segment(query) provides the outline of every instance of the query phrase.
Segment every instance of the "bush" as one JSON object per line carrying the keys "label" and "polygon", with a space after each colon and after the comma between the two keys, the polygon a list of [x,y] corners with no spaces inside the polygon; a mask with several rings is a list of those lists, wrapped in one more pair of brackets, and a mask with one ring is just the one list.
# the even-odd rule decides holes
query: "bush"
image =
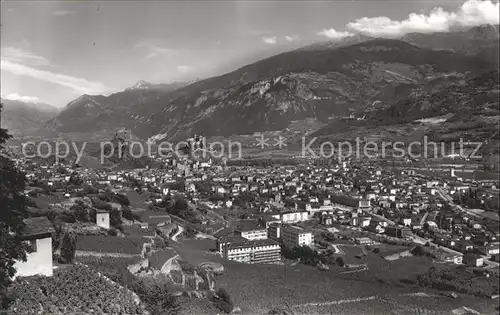
{"label": "bush", "polygon": [[427,253],[424,249],[424,248],[419,245],[417,246],[410,251],[412,255],[418,256],[422,256],[426,254]]}
{"label": "bush", "polygon": [[341,267],[344,267],[345,265],[345,264],[344,260],[340,257],[339,256],[336,260],[337,264]]}
{"label": "bush", "polygon": [[220,310],[228,314],[232,312],[234,308],[233,302],[232,302],[230,297],[226,290],[223,288],[219,288],[213,298],[214,306]]}

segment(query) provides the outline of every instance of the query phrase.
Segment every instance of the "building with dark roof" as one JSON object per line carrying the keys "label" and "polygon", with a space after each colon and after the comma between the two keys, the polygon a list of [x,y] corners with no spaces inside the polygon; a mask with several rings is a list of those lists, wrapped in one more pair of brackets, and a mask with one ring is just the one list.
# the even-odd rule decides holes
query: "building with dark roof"
{"label": "building with dark roof", "polygon": [[26,256],[26,261],[18,261],[14,264],[14,268],[17,270],[16,277],[24,277],[36,275],[52,276],[53,272],[52,251],[52,235],[55,231],[51,222],[45,217],[37,217],[23,220],[25,225],[23,229],[22,239],[23,243],[29,247],[29,251]]}

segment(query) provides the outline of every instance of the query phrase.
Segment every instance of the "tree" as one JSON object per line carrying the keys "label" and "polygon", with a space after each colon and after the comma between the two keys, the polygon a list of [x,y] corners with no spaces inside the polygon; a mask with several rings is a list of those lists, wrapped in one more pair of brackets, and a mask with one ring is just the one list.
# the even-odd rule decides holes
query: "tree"
{"label": "tree", "polygon": [[[22,233],[24,225],[22,220],[27,215],[25,200],[23,193],[26,185],[25,175],[16,168],[13,162],[6,153],[5,144],[11,137],[5,129],[0,128],[0,228],[0,308],[6,307],[9,301],[7,297],[7,288],[11,284],[12,278],[16,272],[14,265],[16,260],[26,261],[26,249],[21,240]],[[0,103],[0,114],[2,107]]]}
{"label": "tree", "polygon": [[134,216],[132,211],[128,206],[124,206],[122,210],[122,216],[127,220],[132,221],[134,220]]}
{"label": "tree", "polygon": [[67,264],[72,262],[75,256],[76,250],[76,238],[66,233],[63,238],[61,248],[61,263]]}
{"label": "tree", "polygon": [[110,221],[110,225],[115,228],[121,231],[123,231],[123,229],[120,211],[114,208],[113,208],[109,211]]}
{"label": "tree", "polygon": [[77,220],[81,222],[87,222],[89,221],[87,209],[86,211],[85,206],[81,200],[78,200],[76,204],[71,207],[70,210],[73,211],[74,214]]}
{"label": "tree", "polygon": [[179,305],[175,297],[169,291],[169,283],[160,278],[156,279],[152,278],[153,279],[142,279],[133,283],[130,287],[146,305],[147,310],[152,314],[165,315],[177,314],[179,309]]}

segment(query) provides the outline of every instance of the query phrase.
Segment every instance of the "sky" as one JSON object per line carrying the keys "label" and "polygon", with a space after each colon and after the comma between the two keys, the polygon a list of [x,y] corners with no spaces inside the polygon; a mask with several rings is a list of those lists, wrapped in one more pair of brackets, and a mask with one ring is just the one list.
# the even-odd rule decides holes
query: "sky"
{"label": "sky", "polygon": [[499,1],[426,0],[268,1],[35,1],[16,1],[1,1],[1,97],[32,102],[38,101],[61,107],[82,94],[109,94],[125,89],[140,80],[156,83],[186,81],[218,75],[270,55],[324,40],[338,40],[357,33],[382,37],[393,37],[412,32],[424,32],[447,31],[455,25],[473,26],[488,23],[499,23]]}

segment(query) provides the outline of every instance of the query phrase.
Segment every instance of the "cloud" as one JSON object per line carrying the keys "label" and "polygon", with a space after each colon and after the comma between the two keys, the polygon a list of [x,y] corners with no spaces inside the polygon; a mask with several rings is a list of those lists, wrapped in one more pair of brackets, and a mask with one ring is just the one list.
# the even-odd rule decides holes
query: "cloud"
{"label": "cloud", "polygon": [[490,0],[479,1],[475,0],[468,0],[455,12],[448,12],[439,7],[434,8],[427,14],[410,13],[405,20],[399,21],[394,21],[387,17],[364,17],[347,24],[347,28],[351,31],[361,33],[367,35],[381,37],[397,37],[409,33],[416,32],[421,33],[444,32],[450,31],[452,28],[461,26],[472,27],[487,24],[499,24],[499,13],[500,7],[498,2],[495,3]]}
{"label": "cloud", "polygon": [[56,84],[70,88],[80,93],[87,94],[96,94],[111,90],[110,88],[99,82],[87,81],[89,80],[74,77],[45,70],[41,70],[28,66],[7,60],[1,60],[1,70],[9,72],[16,75],[24,76]]}
{"label": "cloud", "polygon": [[276,36],[272,36],[274,37],[262,37],[262,41],[267,44],[276,44],[277,41]]}
{"label": "cloud", "polygon": [[294,36],[284,36],[285,40],[289,42],[299,41],[299,37],[296,35],[292,35]]}
{"label": "cloud", "polygon": [[[18,63],[30,66],[37,67],[50,67],[51,63],[48,59],[42,56],[36,54],[32,52],[27,49],[12,47],[5,47],[2,52],[1,59],[15,63]],[[30,46],[28,42],[24,40],[23,43],[24,46],[28,47]]]}
{"label": "cloud", "polygon": [[190,69],[191,71],[191,67],[184,65],[181,65],[177,66],[177,68],[178,72],[183,73],[185,73],[189,71]]}
{"label": "cloud", "polygon": [[331,39],[342,39],[346,37],[352,36],[353,34],[349,32],[343,32],[334,30],[336,29],[330,28],[332,29],[324,29],[324,30],[317,33],[317,35],[323,36],[327,37]]}
{"label": "cloud", "polygon": [[178,53],[178,50],[169,48],[165,48],[148,42],[140,42],[136,44],[135,43],[134,48],[144,50],[146,54],[144,58],[145,59],[149,59],[161,56],[170,56],[174,54]]}
{"label": "cloud", "polygon": [[6,96],[1,95],[3,99],[11,100],[15,101],[19,101],[27,103],[39,103],[40,101],[37,97],[33,96],[22,96],[16,93],[11,93],[13,94],[9,94]]}
{"label": "cloud", "polygon": [[64,16],[73,15],[77,12],[74,11],[66,10],[58,10],[51,13],[55,16]]}

